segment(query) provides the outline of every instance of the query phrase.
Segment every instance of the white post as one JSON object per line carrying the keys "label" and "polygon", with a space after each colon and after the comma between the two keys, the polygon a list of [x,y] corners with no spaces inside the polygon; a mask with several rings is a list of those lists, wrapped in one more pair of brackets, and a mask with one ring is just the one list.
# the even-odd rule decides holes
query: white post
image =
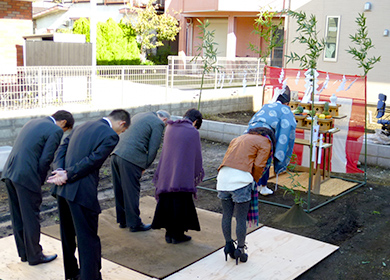
{"label": "white post", "polygon": [[[166,78],[165,85],[165,102],[168,103],[168,94],[169,78],[169,65],[167,65],[165,71]],[[172,59],[169,57],[168,57],[168,59]],[[169,64],[169,60],[168,61]]]}
{"label": "white post", "polygon": [[43,104],[43,100],[41,99],[43,99],[42,88],[42,68],[40,65],[38,68],[38,103],[40,108],[42,108]]}
{"label": "white post", "polygon": [[174,74],[174,61],[175,57],[172,57],[171,62],[171,92],[173,88]]}
{"label": "white post", "polygon": [[90,9],[91,7],[90,16],[90,42],[92,45],[92,66],[95,67],[96,67],[96,37],[97,37],[96,33],[97,27],[96,12],[97,8],[96,3],[97,0],[90,0]]}
{"label": "white post", "polygon": [[235,32],[235,17],[231,15],[228,18],[228,27],[227,44],[226,57],[231,58],[235,58],[236,56],[236,48],[237,40]]}
{"label": "white post", "polygon": [[258,58],[257,63],[256,79],[256,87],[258,87],[260,75],[260,58]]}
{"label": "white post", "polygon": [[125,68],[126,67],[122,66],[121,71],[121,78],[122,84],[121,88],[122,86],[121,102],[121,103],[119,107],[124,107],[123,102],[124,104],[124,99],[125,85],[124,80],[125,82],[125,78],[124,71],[125,73]]}
{"label": "white post", "polygon": [[218,77],[218,70],[216,69],[214,69],[215,77],[214,85],[215,83],[214,88],[215,89],[217,89]]}
{"label": "white post", "polygon": [[92,60],[91,64],[92,68],[91,79],[91,95],[90,97],[93,101],[93,95],[97,93],[95,92],[96,86],[96,56],[96,27],[97,23],[96,18],[96,0],[90,0],[90,42],[92,45]]}

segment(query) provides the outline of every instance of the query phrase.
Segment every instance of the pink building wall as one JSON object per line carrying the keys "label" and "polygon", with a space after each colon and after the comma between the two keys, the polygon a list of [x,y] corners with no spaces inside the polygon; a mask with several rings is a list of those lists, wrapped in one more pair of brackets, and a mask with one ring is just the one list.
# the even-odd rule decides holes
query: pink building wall
{"label": "pink building wall", "polygon": [[236,18],[236,28],[235,33],[237,38],[236,51],[236,57],[257,57],[259,55],[249,49],[249,44],[251,43],[259,47],[260,43],[260,39],[258,35],[254,34],[253,31],[254,30],[253,26],[255,18],[253,17],[248,17],[244,18]]}
{"label": "pink building wall", "polygon": [[[243,11],[242,3],[235,2],[237,10],[218,10],[222,0],[203,0],[199,1],[177,0],[167,0],[165,3],[165,9],[167,10],[179,20],[181,29],[179,33],[178,44],[179,55],[196,55],[196,47],[200,44],[200,40],[196,37],[200,36],[198,26],[199,24],[196,19],[201,19],[199,20],[222,18],[228,19],[228,23],[226,27],[226,32],[228,35],[227,46],[222,47],[226,50],[226,56],[231,57],[258,57],[259,55],[249,49],[249,43],[259,46],[261,43],[259,36],[253,33],[255,20],[259,11],[255,9],[248,11]],[[174,15],[174,11],[179,12]]]}

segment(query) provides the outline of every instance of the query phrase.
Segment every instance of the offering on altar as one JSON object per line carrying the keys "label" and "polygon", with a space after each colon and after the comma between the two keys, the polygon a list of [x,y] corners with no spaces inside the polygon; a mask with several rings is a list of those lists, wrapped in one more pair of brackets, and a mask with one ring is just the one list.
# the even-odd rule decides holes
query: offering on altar
{"label": "offering on altar", "polygon": [[315,102],[312,111],[311,108],[312,103],[298,103],[294,104],[294,108],[292,111],[295,117],[297,123],[297,127],[306,128],[311,126],[312,117],[316,116],[316,119],[318,119],[318,123],[320,126],[320,130],[328,130],[332,128],[334,124],[333,123],[333,116],[338,116],[338,107],[342,105],[333,106],[329,106],[329,102]]}
{"label": "offering on altar", "polygon": [[302,114],[304,110],[302,106],[297,106],[295,110],[291,111],[293,112],[293,114],[297,115]]}
{"label": "offering on altar", "polygon": [[[320,127],[320,131],[325,131],[331,129],[333,126],[333,119],[317,119],[318,123]],[[311,125],[312,119],[310,118],[306,118],[304,127],[310,127]]]}

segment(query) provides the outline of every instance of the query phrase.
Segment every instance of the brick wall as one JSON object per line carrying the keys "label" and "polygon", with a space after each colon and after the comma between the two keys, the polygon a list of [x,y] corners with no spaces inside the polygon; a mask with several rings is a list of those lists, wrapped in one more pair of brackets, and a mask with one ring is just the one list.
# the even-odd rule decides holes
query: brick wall
{"label": "brick wall", "polygon": [[0,0],[0,73],[3,72],[8,73],[18,66],[23,66],[23,36],[33,34],[32,11],[32,3],[27,1],[5,0]]}
{"label": "brick wall", "polygon": [[23,49],[23,45],[17,45],[15,46],[16,48],[17,64],[17,66],[24,66]]}
{"label": "brick wall", "polygon": [[15,19],[19,19],[32,20],[32,3],[30,2],[21,1],[13,0],[0,0],[0,18]]}

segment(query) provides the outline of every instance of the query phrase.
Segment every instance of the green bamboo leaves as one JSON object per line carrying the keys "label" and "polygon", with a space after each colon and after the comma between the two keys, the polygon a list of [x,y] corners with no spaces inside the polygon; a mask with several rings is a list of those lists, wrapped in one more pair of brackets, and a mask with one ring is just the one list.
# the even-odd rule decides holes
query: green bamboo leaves
{"label": "green bamboo leaves", "polygon": [[200,35],[196,37],[201,40],[201,44],[197,45],[196,52],[197,53],[191,61],[196,61],[201,58],[202,64],[202,73],[201,84],[198,102],[198,110],[200,110],[201,98],[204,81],[204,76],[209,73],[213,71],[218,71],[219,67],[217,64],[217,58],[218,48],[217,50],[218,43],[214,42],[215,36],[215,30],[211,31],[207,29],[211,23],[207,20],[203,23],[201,20],[197,19],[198,23],[199,23],[198,27],[200,30]]}
{"label": "green bamboo leaves", "polygon": [[372,69],[375,63],[380,62],[381,56],[369,58],[368,55],[368,51],[374,47],[372,40],[368,37],[368,33],[366,23],[366,18],[364,13],[359,14],[355,21],[357,23],[358,27],[357,31],[354,35],[350,35],[349,37],[353,43],[357,45],[356,47],[350,47],[346,51],[351,54],[358,64],[358,68],[363,68],[364,76],[366,76],[368,72]]}
{"label": "green bamboo leaves", "polygon": [[298,27],[296,31],[298,34],[292,42],[298,42],[306,45],[306,53],[302,55],[299,55],[295,52],[291,52],[290,55],[286,55],[287,60],[287,64],[291,62],[299,61],[301,69],[317,69],[317,61],[319,57],[323,51],[325,46],[325,42],[323,38],[319,39],[318,36],[319,32],[317,32],[316,25],[317,21],[314,15],[307,16],[305,12],[297,12],[289,10],[288,9],[287,14],[297,20]]}
{"label": "green bamboo leaves", "polygon": [[278,32],[276,32],[278,28],[283,27],[283,21],[281,16],[276,24],[274,19],[278,16],[278,13],[265,10],[260,12],[257,16],[259,16],[255,20],[253,33],[257,35],[262,38],[265,43],[265,47],[258,46],[252,43],[249,43],[249,48],[255,53],[259,54],[261,61],[267,65],[268,65],[267,60],[270,56],[272,52],[272,50],[276,47],[282,46],[284,42],[280,37]]}

